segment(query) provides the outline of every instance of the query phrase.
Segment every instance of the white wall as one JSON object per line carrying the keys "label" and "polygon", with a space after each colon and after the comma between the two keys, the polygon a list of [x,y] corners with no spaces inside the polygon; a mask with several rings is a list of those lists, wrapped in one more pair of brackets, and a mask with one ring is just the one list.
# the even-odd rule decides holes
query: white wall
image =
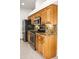
{"label": "white wall", "polygon": [[29,9],[20,9],[20,37],[22,40],[22,20],[27,19],[28,14],[33,10]]}
{"label": "white wall", "polygon": [[40,7],[45,1],[47,2],[52,1],[56,1],[58,0],[36,0],[35,7],[36,9]]}
{"label": "white wall", "polygon": [[30,9],[20,9],[20,18],[21,20],[26,19],[28,15],[32,10]]}
{"label": "white wall", "polygon": [[46,1],[47,0],[36,0],[35,8],[39,8],[42,3]]}

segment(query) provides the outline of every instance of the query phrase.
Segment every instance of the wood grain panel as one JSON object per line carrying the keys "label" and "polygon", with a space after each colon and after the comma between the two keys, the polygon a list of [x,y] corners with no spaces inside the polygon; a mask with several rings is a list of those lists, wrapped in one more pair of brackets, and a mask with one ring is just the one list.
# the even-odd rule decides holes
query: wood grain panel
{"label": "wood grain panel", "polygon": [[[49,35],[51,36],[47,35],[46,36],[38,35],[36,33],[36,49],[39,53],[43,54],[44,58],[47,59],[51,59],[51,58],[56,56],[57,52],[57,35]],[[56,25],[57,23],[57,10],[58,6],[57,5],[53,5],[53,4],[43,9],[32,15],[27,18],[30,18],[32,21],[32,25],[34,22],[35,17],[36,17],[40,16],[41,18],[41,24],[47,24],[45,23],[49,21],[52,25],[53,24]]]}

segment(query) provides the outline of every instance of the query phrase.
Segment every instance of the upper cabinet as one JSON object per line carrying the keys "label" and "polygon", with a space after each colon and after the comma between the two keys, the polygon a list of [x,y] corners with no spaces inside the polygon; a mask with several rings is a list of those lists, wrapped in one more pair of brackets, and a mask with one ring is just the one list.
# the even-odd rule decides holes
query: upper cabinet
{"label": "upper cabinet", "polygon": [[54,4],[51,5],[46,8],[47,12],[47,18],[46,22],[50,22],[50,23],[55,25],[56,23],[57,25],[57,5],[52,5]]}
{"label": "upper cabinet", "polygon": [[47,8],[46,8],[42,10],[41,11],[41,24],[45,24],[45,23],[47,19]]}
{"label": "upper cabinet", "polygon": [[32,15],[27,18],[30,18],[32,21],[32,25],[34,23],[35,17],[36,17],[40,16],[41,18],[41,24],[45,24],[46,22],[50,22],[50,23],[55,25],[56,23],[57,25],[57,5],[53,5],[53,4],[43,9]]}
{"label": "upper cabinet", "polygon": [[49,15],[51,23],[55,24],[53,25],[57,24],[57,12],[58,8],[57,10],[57,5],[51,5],[49,9],[50,9],[50,17]]}

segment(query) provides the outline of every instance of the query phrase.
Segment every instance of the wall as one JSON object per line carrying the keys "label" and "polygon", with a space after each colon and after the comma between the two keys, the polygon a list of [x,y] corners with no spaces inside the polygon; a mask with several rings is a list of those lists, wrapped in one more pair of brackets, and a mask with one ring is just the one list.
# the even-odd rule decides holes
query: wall
{"label": "wall", "polygon": [[46,1],[47,0],[36,0],[35,7],[35,8],[39,8],[42,3]]}
{"label": "wall", "polygon": [[28,14],[33,10],[29,9],[22,9],[21,7],[20,12],[20,39],[22,39],[22,20],[27,19]]}
{"label": "wall", "polygon": [[20,19],[22,20],[26,18],[27,18],[28,14],[33,10],[29,9],[20,9]]}
{"label": "wall", "polygon": [[35,8],[39,8],[45,1],[46,3],[52,1],[58,1],[56,0],[36,0],[35,7]]}

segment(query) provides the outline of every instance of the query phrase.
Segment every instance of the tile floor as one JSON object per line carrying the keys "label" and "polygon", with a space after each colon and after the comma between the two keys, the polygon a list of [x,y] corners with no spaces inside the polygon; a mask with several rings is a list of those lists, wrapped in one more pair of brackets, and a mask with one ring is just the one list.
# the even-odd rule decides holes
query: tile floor
{"label": "tile floor", "polygon": [[[21,40],[20,43],[20,59],[44,59],[43,56],[42,56],[32,49],[28,43],[29,42],[23,42],[23,40]],[[53,58],[51,59],[57,59],[57,57]]]}

